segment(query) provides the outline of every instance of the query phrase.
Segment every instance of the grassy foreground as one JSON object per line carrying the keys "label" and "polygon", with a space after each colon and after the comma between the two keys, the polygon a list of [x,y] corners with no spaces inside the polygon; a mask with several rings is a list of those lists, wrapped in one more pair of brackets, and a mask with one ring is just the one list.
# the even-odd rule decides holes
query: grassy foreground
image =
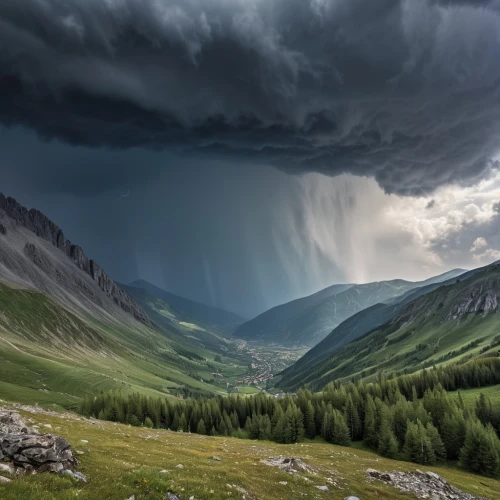
{"label": "grassy foreground", "polygon": [[[307,442],[294,445],[280,445],[263,441],[253,441],[138,428],[107,422],[85,420],[75,414],[36,413],[20,412],[40,425],[50,424],[54,432],[66,437],[75,450],[81,451],[79,470],[90,478],[90,482],[85,484],[66,477],[44,474],[17,478],[10,484],[0,484],[0,498],[7,500],[97,499],[124,500],[135,494],[136,499],[164,499],[168,491],[180,495],[182,500],[191,498],[216,500],[224,498],[273,500],[298,499],[305,495],[310,499],[331,498],[340,499],[355,494],[362,499],[405,499],[416,498],[377,481],[368,482],[365,473],[367,468],[388,471],[398,470],[411,471],[417,469],[414,464],[384,459],[371,452],[315,442]],[[432,471],[441,475],[453,485],[471,494],[493,499],[498,498],[500,482],[451,468],[432,467]],[[300,458],[317,470],[317,474],[293,475],[259,462],[273,455],[286,455]],[[331,491],[323,492],[314,487],[327,485]]]}

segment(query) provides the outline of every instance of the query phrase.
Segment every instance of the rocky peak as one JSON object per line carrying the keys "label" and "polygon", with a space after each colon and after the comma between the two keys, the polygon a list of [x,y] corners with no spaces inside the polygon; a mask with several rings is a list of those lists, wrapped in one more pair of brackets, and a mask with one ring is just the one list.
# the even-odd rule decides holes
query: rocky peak
{"label": "rocky peak", "polygon": [[[6,197],[0,192],[0,210],[4,211],[7,216],[15,221],[17,225],[27,229],[62,251],[80,269],[93,278],[102,291],[116,303],[120,308],[148,326],[154,325],[142,307],[138,304],[110,278],[96,262],[88,258],[80,246],[72,244],[70,240],[66,239],[62,230],[43,213],[35,209],[29,210],[18,203],[14,198]],[[26,255],[36,264],[43,257],[32,243],[25,248]],[[0,233],[4,226],[0,224]]]}

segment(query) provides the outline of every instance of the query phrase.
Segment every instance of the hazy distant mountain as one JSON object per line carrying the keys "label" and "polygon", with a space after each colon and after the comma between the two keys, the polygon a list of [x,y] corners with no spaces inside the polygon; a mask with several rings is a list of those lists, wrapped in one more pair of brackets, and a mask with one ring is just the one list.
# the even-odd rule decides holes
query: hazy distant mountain
{"label": "hazy distant mountain", "polygon": [[331,334],[295,364],[283,372],[280,383],[283,387],[292,388],[308,383],[315,388],[319,388],[329,381],[354,375],[365,377],[372,376],[377,370],[398,371],[413,371],[422,367],[483,353],[497,355],[494,347],[500,343],[500,332],[498,328],[500,300],[500,262],[467,272],[456,278],[451,278],[442,283],[435,283],[418,289],[406,296],[397,304],[380,304],[356,314],[337,327]]}
{"label": "hazy distant mountain", "polygon": [[421,282],[411,282],[403,280],[394,280],[377,282],[359,285],[354,284],[334,285],[313,295],[293,301],[271,309],[240,326],[233,335],[237,337],[247,339],[287,345],[300,345],[313,346],[325,338],[335,327],[354,314],[376,304],[391,300],[417,288],[438,282],[463,273],[463,269],[457,269]]}
{"label": "hazy distant mountain", "polygon": [[187,316],[199,324],[224,334],[230,334],[240,325],[246,320],[235,313],[209,306],[192,300],[184,298],[162,289],[144,280],[133,281],[126,290],[134,297],[138,298],[137,292],[132,289],[137,288],[146,290],[151,296],[159,298],[178,312]]}

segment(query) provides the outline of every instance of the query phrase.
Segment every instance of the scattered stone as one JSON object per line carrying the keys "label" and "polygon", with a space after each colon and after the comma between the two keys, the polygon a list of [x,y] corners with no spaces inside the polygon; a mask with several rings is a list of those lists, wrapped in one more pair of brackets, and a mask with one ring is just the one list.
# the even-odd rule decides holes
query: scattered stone
{"label": "scattered stone", "polygon": [[213,456],[212,459],[216,461],[221,461],[221,458],[217,456]]}
{"label": "scattered stone", "polygon": [[380,472],[374,469],[367,469],[367,474],[370,479],[374,479],[381,480],[390,484],[401,491],[414,494],[419,498],[431,498],[435,500],[488,500],[482,497],[477,497],[460,490],[447,483],[445,479],[432,472],[424,472],[417,470],[414,472],[400,472],[396,471],[389,473]]}
{"label": "scattered stone", "polygon": [[315,470],[311,467],[304,463],[301,459],[297,458],[288,457],[280,456],[272,456],[265,460],[261,460],[261,464],[262,463],[266,465],[280,468],[280,469],[290,473],[296,473],[303,472],[315,474]]}
{"label": "scattered stone", "polygon": [[63,471],[66,474],[68,474],[72,476],[76,479],[86,483],[88,482],[88,478],[86,476],[79,472],[76,472],[68,469]]}
{"label": "scattered stone", "polygon": [[180,500],[180,498],[176,495],[172,493],[168,492],[167,493],[167,499],[170,500]]}
{"label": "scattered stone", "polygon": [[84,452],[80,450],[75,450],[75,453],[78,455],[84,455]]}
{"label": "scattered stone", "polygon": [[160,472],[160,473],[165,474],[165,473],[169,473],[169,471],[164,469],[163,468]]}
{"label": "scattered stone", "polygon": [[133,495],[127,500],[136,500],[135,497],[135,495]]}
{"label": "scattered stone", "polygon": [[5,464],[0,463],[0,472],[10,474],[14,474],[14,469],[12,466]]}
{"label": "scattered stone", "polygon": [[0,483],[7,483],[11,482],[11,480],[2,476],[0,476]]}
{"label": "scattered stone", "polygon": [[183,469],[184,467],[184,465],[182,464],[178,464],[176,467],[180,469]]}
{"label": "scattered stone", "polygon": [[328,492],[329,490],[328,486],[315,486],[315,488],[321,491]]}
{"label": "scattered stone", "polygon": [[17,412],[0,407],[0,460],[8,459],[9,465],[1,464],[1,471],[6,472],[11,471],[12,473],[29,471],[30,472],[54,472],[58,473],[69,472],[76,478],[83,481],[88,480],[81,474],[73,471],[78,462],[71,450],[69,443],[61,436],[50,434],[38,434],[34,428],[28,427]]}
{"label": "scattered stone", "polygon": [[44,424],[44,427],[50,429],[52,429],[52,425],[50,424]]}
{"label": "scattered stone", "polygon": [[289,483],[286,481],[279,481],[279,484],[285,486]]}
{"label": "scattered stone", "polygon": [[81,442],[85,444],[86,444],[90,441],[82,439]]}
{"label": "scattered stone", "polygon": [[361,500],[358,497],[354,496],[348,496],[350,497],[345,497],[344,500]]}

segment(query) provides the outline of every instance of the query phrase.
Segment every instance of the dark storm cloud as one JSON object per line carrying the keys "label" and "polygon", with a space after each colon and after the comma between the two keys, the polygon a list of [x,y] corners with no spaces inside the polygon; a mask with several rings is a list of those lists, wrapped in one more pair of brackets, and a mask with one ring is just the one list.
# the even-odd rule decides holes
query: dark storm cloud
{"label": "dark storm cloud", "polygon": [[474,183],[494,167],[500,116],[499,13],[497,1],[393,0],[350,1],[322,0],[173,0],[166,2],[147,0],[18,0],[0,3],[0,119],[4,124],[28,126],[47,139],[57,138],[71,144],[98,147],[164,149],[213,158],[268,164],[293,172],[316,171],[334,175],[344,172],[375,177],[386,191],[419,195],[451,181]]}

